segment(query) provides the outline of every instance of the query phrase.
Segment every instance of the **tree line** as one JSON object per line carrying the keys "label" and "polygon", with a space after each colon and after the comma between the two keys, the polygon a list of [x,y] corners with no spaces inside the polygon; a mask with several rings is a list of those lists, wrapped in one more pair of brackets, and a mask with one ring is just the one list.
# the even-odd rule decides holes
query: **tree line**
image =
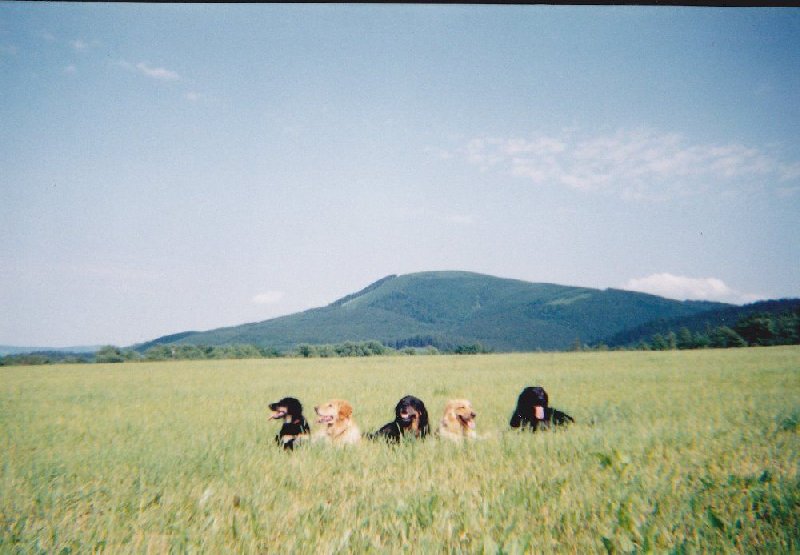
{"label": "tree line", "polygon": [[[686,327],[679,328],[677,332],[670,330],[665,333],[656,333],[626,348],[628,349],[645,350],[676,350],[714,348],[730,348],[764,346],[793,345],[800,344],[800,308],[793,311],[776,314],[765,312],[755,313],[742,318],[733,326],[722,325],[714,327],[708,326],[701,332],[693,332]],[[604,349],[604,344],[598,344],[594,348]]]}
{"label": "tree line", "polygon": [[57,352],[41,352],[0,357],[0,366],[81,363],[113,363],[182,360],[203,360],[284,358],[322,358],[456,354],[479,354],[491,352],[479,343],[469,343],[453,345],[443,351],[432,345],[405,346],[397,349],[375,340],[359,342],[349,341],[336,344],[315,344],[303,343],[288,351],[281,351],[273,347],[262,347],[251,344],[240,344],[220,346],[185,344],[167,344],[155,345],[142,352],[129,348],[122,348],[111,345],[105,346],[94,353],[72,354]]}
{"label": "tree line", "polygon": [[[347,342],[336,344],[301,344],[288,351],[281,351],[276,348],[245,344],[218,346],[183,344],[160,344],[143,351],[108,345],[93,353],[67,353],[54,351],[9,355],[0,358],[0,366],[81,363],[115,363],[143,361],[249,359],[288,357],[312,358],[361,357],[394,355],[479,354],[493,352],[477,342],[445,345],[437,341],[439,348],[427,341],[434,338],[420,336],[407,340],[383,343],[379,341]],[[752,314],[740,319],[734,326],[708,326],[704,332],[693,332],[686,327],[654,335],[623,348],[629,350],[672,350],[789,345],[800,345],[800,308],[793,311],[776,314],[764,312]],[[587,346],[576,340],[569,350],[605,350],[609,348],[602,343]]]}

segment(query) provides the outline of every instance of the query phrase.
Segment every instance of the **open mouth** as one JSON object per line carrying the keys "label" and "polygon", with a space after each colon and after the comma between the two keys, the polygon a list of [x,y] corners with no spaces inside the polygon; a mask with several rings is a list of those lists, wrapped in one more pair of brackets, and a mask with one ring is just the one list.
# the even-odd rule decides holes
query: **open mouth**
{"label": "open mouth", "polygon": [[287,414],[287,410],[283,409],[275,409],[277,410],[273,410],[273,412],[271,416],[271,419],[279,419],[284,418]]}
{"label": "open mouth", "polygon": [[320,416],[317,421],[319,423],[325,423],[329,424],[333,422],[334,418],[332,415],[320,415]]}
{"label": "open mouth", "polygon": [[473,418],[471,418],[467,419],[462,416],[459,415],[458,417],[462,424],[462,426],[466,427],[470,429],[474,429],[475,427],[475,422]]}
{"label": "open mouth", "polygon": [[545,408],[542,406],[535,406],[535,418],[538,420],[544,420],[545,418]]}
{"label": "open mouth", "polygon": [[405,423],[411,423],[414,419],[416,416],[416,414],[412,413],[405,412],[401,412],[399,415],[400,419]]}

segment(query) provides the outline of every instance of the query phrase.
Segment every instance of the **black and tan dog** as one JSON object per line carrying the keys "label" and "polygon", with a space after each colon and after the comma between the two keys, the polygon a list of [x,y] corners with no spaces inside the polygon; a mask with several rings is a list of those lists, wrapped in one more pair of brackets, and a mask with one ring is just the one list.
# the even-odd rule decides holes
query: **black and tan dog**
{"label": "black and tan dog", "polygon": [[526,387],[519,396],[516,408],[510,420],[510,427],[525,429],[533,431],[550,429],[552,427],[574,422],[573,418],[564,412],[548,407],[548,394],[541,386]]}
{"label": "black and tan dog", "polygon": [[276,442],[285,449],[291,450],[304,439],[308,438],[310,431],[309,425],[302,413],[302,405],[298,399],[291,397],[286,397],[277,402],[269,404],[269,408],[273,411],[270,419],[283,419],[283,424],[278,434],[275,438]]}
{"label": "black and tan dog", "polygon": [[376,432],[368,435],[369,439],[382,439],[391,443],[398,443],[403,437],[424,438],[430,433],[428,413],[423,401],[413,395],[408,395],[400,399],[395,408],[395,419],[382,427]]}

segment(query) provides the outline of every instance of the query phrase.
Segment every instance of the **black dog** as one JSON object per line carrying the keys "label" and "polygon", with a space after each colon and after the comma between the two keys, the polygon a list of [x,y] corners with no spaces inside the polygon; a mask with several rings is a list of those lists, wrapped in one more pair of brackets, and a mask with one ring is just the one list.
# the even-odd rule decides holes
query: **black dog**
{"label": "black dog", "polygon": [[409,395],[400,399],[395,408],[395,420],[385,425],[373,434],[369,434],[369,439],[383,439],[389,442],[397,443],[407,434],[411,437],[422,438],[426,437],[430,431],[428,413],[424,404],[419,398]]}
{"label": "black dog", "polygon": [[273,411],[270,419],[283,419],[283,424],[278,434],[275,438],[277,444],[282,445],[285,450],[293,450],[296,441],[307,438],[310,431],[309,425],[302,413],[302,405],[296,398],[286,397],[277,402],[269,404],[269,408]]}
{"label": "black dog", "polygon": [[550,408],[548,404],[548,396],[543,387],[526,387],[519,396],[515,411],[510,420],[510,427],[534,430],[540,429],[546,430],[553,426],[563,425],[574,422],[573,418],[564,412]]}

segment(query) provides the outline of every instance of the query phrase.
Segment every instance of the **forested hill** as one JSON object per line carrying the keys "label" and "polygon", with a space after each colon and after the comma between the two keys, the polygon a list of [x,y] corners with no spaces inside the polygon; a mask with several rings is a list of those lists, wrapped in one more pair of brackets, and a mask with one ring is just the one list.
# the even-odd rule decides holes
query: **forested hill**
{"label": "forested hill", "polygon": [[[655,335],[667,336],[671,333],[677,333],[682,329],[694,334],[707,334],[716,328],[727,327],[743,334],[743,339],[750,343],[763,344],[777,331],[766,329],[762,331],[748,330],[748,326],[764,324],[767,328],[771,325],[767,322],[755,323],[751,320],[765,317],[779,320],[782,315],[792,314],[800,315],[800,299],[783,299],[756,302],[742,306],[727,305],[722,308],[692,315],[669,319],[656,319],[618,333],[606,339],[605,343],[610,347],[631,347],[643,342],[650,342]],[[790,339],[784,344],[795,344]]]}
{"label": "forested hill", "polygon": [[327,306],[261,322],[200,332],[186,332],[164,337],[134,347],[141,352],[160,344],[230,345],[245,344],[288,350],[300,344],[323,344],[375,340],[396,348],[431,345],[447,349],[459,345],[479,343],[485,348],[497,351],[561,350],[579,341],[593,343],[654,320],[670,320],[724,308],[731,305],[694,301],[677,301],[646,294],[612,289],[604,290],[520,281],[467,272],[425,272],[384,278],[358,292],[342,298]]}

